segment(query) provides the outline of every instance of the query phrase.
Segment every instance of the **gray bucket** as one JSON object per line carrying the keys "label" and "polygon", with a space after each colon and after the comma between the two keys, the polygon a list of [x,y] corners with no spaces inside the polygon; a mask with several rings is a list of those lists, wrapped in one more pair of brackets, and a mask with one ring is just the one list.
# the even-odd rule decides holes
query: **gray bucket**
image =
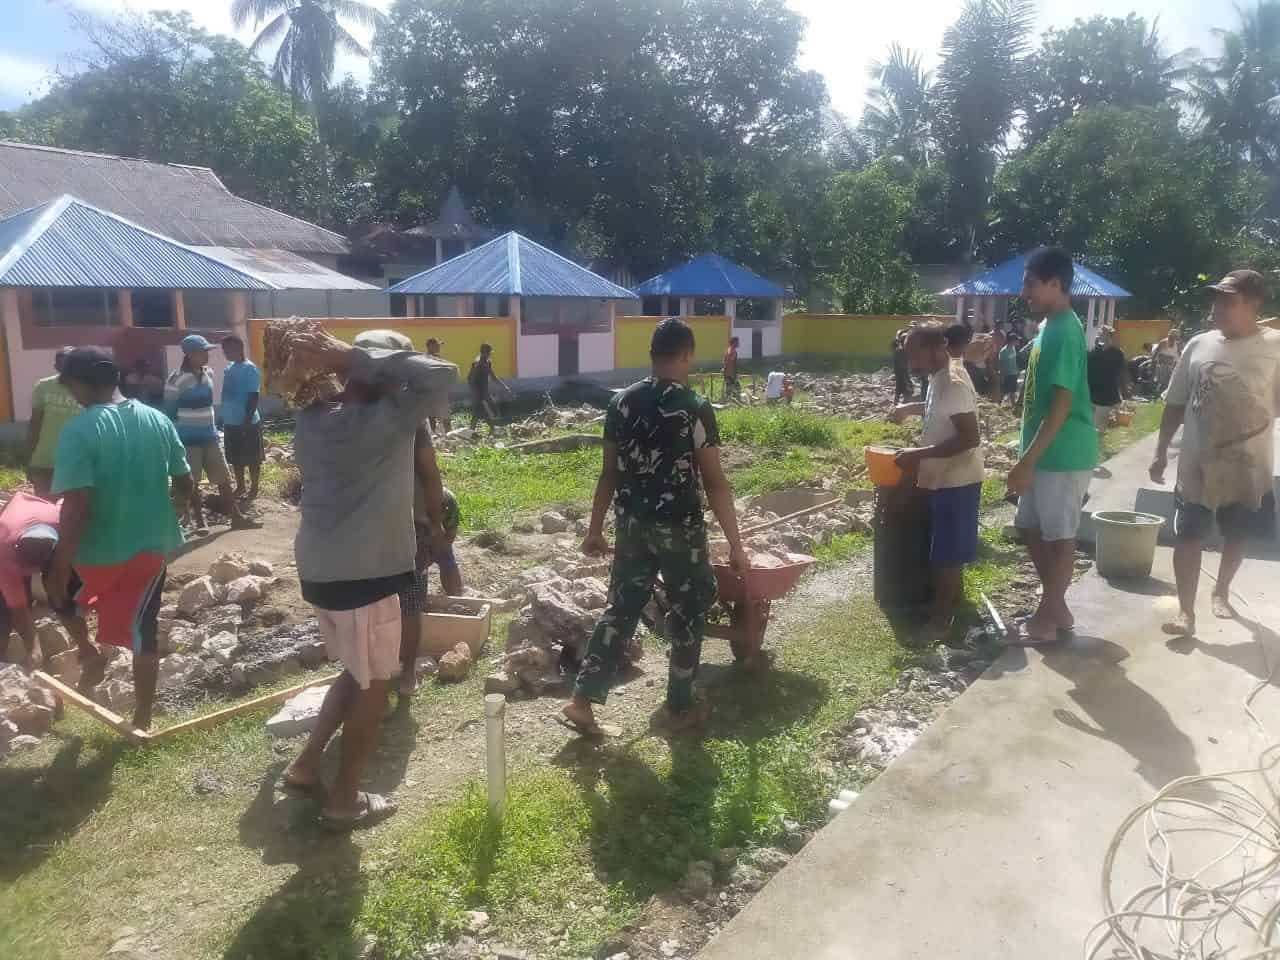
{"label": "gray bucket", "polygon": [[1103,577],[1132,578],[1150,576],[1160,529],[1164,523],[1164,518],[1151,514],[1128,511],[1103,511],[1091,515],[1095,533],[1095,556],[1098,573]]}

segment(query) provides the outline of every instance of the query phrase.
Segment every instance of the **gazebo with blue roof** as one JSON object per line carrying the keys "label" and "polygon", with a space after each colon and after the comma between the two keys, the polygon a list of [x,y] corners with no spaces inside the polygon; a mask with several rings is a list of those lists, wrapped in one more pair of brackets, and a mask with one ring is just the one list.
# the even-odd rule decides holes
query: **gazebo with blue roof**
{"label": "gazebo with blue roof", "polygon": [[[1025,265],[1030,253],[1023,253],[974,278],[939,292],[941,296],[956,297],[956,321],[969,322],[969,301],[973,301],[973,326],[977,329],[990,329],[998,319],[1005,319],[1009,300],[1020,295]],[[1100,328],[1115,323],[1117,299],[1132,297],[1130,292],[1077,262],[1074,268],[1074,277],[1070,293],[1072,298],[1086,301],[1085,326],[1088,343],[1092,345]]]}
{"label": "gazebo with blue roof", "polygon": [[[785,288],[715,253],[707,253],[649,279],[634,288],[635,295],[646,302],[646,314],[687,316],[722,313],[729,318],[731,329],[747,344],[740,352],[745,358],[780,353],[780,324]],[[724,302],[722,308],[703,309],[707,300]],[[658,299],[657,310],[652,309],[654,299]],[[777,332],[777,336],[766,336],[771,332]]]}

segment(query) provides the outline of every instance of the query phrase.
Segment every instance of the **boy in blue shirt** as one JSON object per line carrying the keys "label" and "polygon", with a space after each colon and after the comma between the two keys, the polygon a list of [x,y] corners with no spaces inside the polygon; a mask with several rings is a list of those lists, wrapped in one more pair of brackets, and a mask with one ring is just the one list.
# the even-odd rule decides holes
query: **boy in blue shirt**
{"label": "boy in blue shirt", "polygon": [[237,499],[246,498],[245,476],[246,468],[249,476],[248,500],[254,500],[258,496],[261,463],[263,459],[263,443],[260,413],[258,409],[261,385],[260,371],[255,364],[245,358],[244,343],[238,336],[230,335],[222,339],[221,346],[228,363],[223,372],[221,403],[226,458],[235,475],[235,495]]}
{"label": "boy in blue shirt", "polygon": [[217,486],[233,529],[258,529],[262,525],[244,516],[232,491],[230,471],[220,445],[215,423],[213,380],[207,365],[212,344],[201,335],[192,334],[183,338],[181,346],[184,356],[180,369],[169,376],[164,390],[165,411],[175,423],[190,466],[194,489],[189,505],[193,521],[193,532],[198,536],[209,534],[198,489],[202,471]]}

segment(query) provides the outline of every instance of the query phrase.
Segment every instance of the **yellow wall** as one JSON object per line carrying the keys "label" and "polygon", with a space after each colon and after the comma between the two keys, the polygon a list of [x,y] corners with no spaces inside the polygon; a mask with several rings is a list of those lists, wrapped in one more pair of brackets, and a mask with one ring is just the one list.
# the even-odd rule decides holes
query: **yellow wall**
{"label": "yellow wall", "polygon": [[[629,316],[615,318],[614,347],[614,369],[647,368],[650,364],[649,351],[655,325],[665,317],[647,316]],[[730,321],[726,315],[710,316],[685,316],[681,318],[693,328],[696,341],[695,362],[700,365],[719,364],[726,348],[730,334]]]}
{"label": "yellow wall", "polygon": [[[516,376],[515,322],[509,318],[413,318],[391,317],[387,318],[330,318],[322,321],[325,329],[335,337],[350,342],[362,331],[373,329],[393,329],[408,336],[416,348],[424,351],[427,338],[434,336],[443,341],[442,357],[458,366],[460,378],[465,379],[471,363],[478,354],[481,343],[487,342],[493,345],[493,367],[498,376],[509,379]],[[261,365],[263,356],[262,335],[266,320],[256,319],[249,321],[249,337],[253,359]]]}
{"label": "yellow wall", "polygon": [[1116,331],[1113,341],[1124,353],[1130,359],[1142,353],[1142,344],[1147,343],[1154,343],[1164,338],[1169,330],[1170,324],[1169,320],[1134,320],[1126,319],[1117,321],[1115,325]]}
{"label": "yellow wall", "polygon": [[891,357],[893,338],[898,330],[914,322],[950,323],[951,316],[855,315],[790,313],[783,317],[782,351],[786,355],[815,354],[876,356]]}

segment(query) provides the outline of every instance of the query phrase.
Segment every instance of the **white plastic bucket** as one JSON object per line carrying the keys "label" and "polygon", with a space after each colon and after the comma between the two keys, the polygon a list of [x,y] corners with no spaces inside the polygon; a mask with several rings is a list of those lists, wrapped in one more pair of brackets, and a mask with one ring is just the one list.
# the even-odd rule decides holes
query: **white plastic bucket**
{"label": "white plastic bucket", "polygon": [[1128,511],[1103,511],[1092,515],[1096,536],[1096,562],[1098,573],[1104,577],[1146,577],[1150,575],[1160,529],[1165,522],[1163,518],[1155,515]]}

